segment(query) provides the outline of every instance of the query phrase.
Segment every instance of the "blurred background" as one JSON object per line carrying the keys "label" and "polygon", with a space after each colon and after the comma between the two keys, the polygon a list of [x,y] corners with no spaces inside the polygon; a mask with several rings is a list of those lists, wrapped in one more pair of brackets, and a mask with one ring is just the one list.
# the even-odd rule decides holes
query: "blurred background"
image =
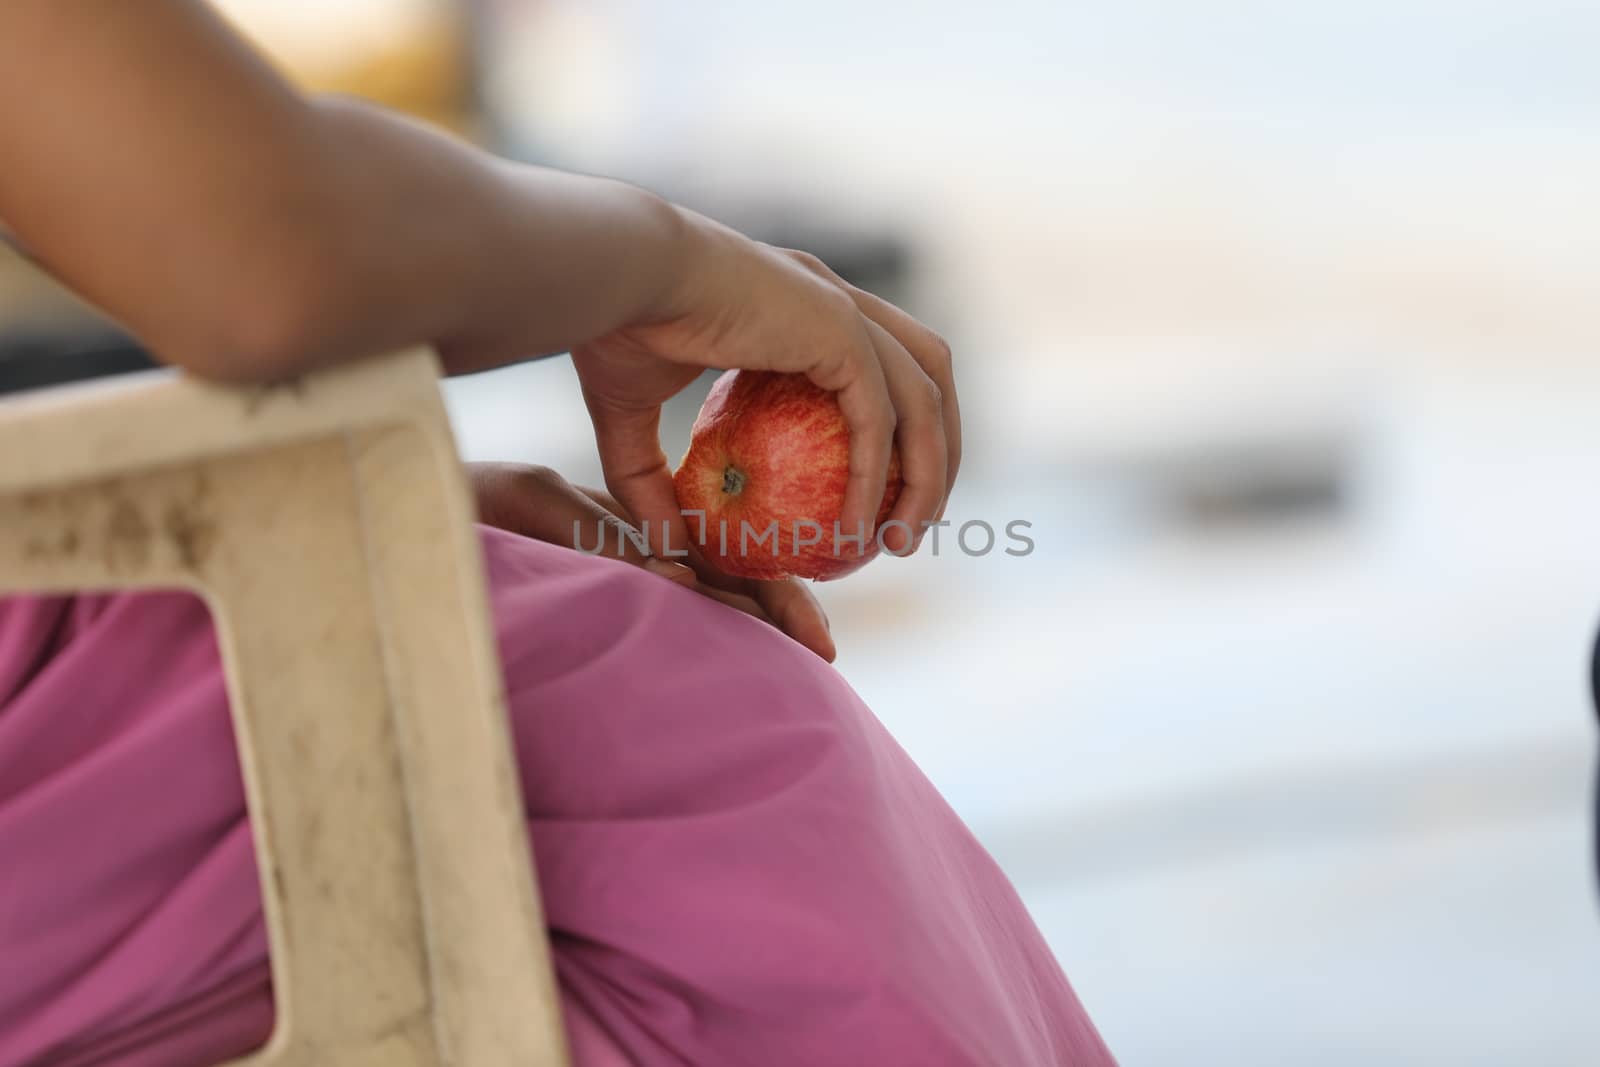
{"label": "blurred background", "polygon": [[[1032,523],[1028,557],[941,550],[822,587],[849,678],[1008,870],[1124,1065],[1591,1065],[1600,1051],[1600,926],[1587,837],[1595,740],[1584,675],[1600,607],[1600,10],[1590,0],[1027,0],[725,4],[631,0],[229,0],[221,6],[304,84],[376,97],[532,162],[626,177],[777,243],[809,249],[940,329],[957,349],[968,453],[950,519]],[[451,411],[469,457],[537,460],[596,485],[599,470],[570,366],[555,359],[449,384]],[[0,353],[68,353],[98,365],[138,361],[108,328],[15,259],[0,260]],[[700,395],[683,396],[668,420],[669,453],[681,451]]]}

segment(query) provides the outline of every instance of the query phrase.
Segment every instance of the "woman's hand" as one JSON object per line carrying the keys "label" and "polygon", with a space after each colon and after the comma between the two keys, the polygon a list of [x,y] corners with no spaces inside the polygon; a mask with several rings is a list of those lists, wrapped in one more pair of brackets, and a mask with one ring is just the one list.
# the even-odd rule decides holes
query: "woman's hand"
{"label": "woman's hand", "polygon": [[[844,531],[871,530],[884,489],[891,444],[899,444],[905,487],[891,517],[918,531],[941,516],[960,463],[961,429],[949,347],[938,335],[893,305],[846,283],[812,255],[768,247],[686,210],[676,277],[657,305],[634,322],[572,350],[593,424],[608,488],[632,516],[645,523],[652,546],[659,548],[663,528],[671,548],[692,543],[675,501],[667,459],[659,445],[659,407],[708,368],[738,368],[803,373],[820,387],[836,393],[851,433],[850,477],[841,522]],[[897,528],[885,535],[887,549],[907,554],[921,540]]]}
{"label": "woman's hand", "polygon": [[[201,0],[148,0],[137,5],[0,2],[0,160],[27,160],[28,166],[0,166],[0,215],[48,269],[139,337],[159,357],[206,378],[267,383],[424,341],[434,344],[451,372],[471,372],[543,354],[574,352],[610,490],[655,543],[688,544],[657,433],[659,406],[707,367],[799,372],[837,395],[851,431],[851,473],[841,525],[869,532],[883,492],[891,444],[899,444],[904,482],[885,547],[906,552],[914,530],[941,513],[960,459],[960,429],[948,347],[902,311],[844,283],[811,256],[770,248],[628,185],[499,161],[435,130],[354,100],[304,98]],[[753,589],[767,614],[795,633],[784,613],[810,614],[790,583]]]}
{"label": "woman's hand", "polygon": [[550,468],[515,464],[477,463],[467,467],[482,523],[574,550],[576,535],[586,547],[599,538],[602,555],[629,562],[772,624],[831,663],[836,655],[825,617],[817,601],[801,581],[732,583],[728,589],[704,582],[694,568],[642,552],[635,541],[639,534],[620,505],[606,493],[575,487]]}

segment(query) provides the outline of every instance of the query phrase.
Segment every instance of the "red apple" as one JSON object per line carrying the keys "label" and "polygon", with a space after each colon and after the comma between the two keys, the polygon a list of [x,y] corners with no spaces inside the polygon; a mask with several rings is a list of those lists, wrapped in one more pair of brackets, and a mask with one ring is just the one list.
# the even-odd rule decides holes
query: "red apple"
{"label": "red apple", "polygon": [[[861,567],[879,551],[874,536],[858,542],[846,539],[859,531],[844,530],[836,545],[835,530],[843,508],[849,468],[849,430],[834,395],[814,385],[804,375],[734,370],[723,374],[715,383],[694,424],[690,446],[673,479],[680,509],[704,511],[704,522],[689,514],[684,521],[702,553],[719,569],[736,576],[767,579],[795,576],[816,579],[834,579]],[[886,491],[874,522],[880,524],[889,516],[902,488],[898,450],[891,454]]]}

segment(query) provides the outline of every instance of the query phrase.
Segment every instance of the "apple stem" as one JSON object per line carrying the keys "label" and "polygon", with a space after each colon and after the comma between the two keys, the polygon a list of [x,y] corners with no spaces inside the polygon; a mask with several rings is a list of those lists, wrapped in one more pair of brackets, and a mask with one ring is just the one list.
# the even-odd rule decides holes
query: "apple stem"
{"label": "apple stem", "polygon": [[731,465],[725,468],[722,489],[724,493],[731,495],[737,495],[742,491],[746,478],[744,472]]}

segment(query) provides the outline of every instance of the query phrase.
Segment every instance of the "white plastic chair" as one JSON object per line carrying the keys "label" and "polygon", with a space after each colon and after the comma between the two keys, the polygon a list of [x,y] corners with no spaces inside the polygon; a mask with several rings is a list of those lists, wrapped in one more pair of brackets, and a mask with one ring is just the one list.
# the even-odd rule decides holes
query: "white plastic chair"
{"label": "white plastic chair", "polygon": [[358,1067],[543,1067],[567,1062],[557,1000],[523,818],[471,502],[444,412],[432,353],[412,351],[268,389],[221,389],[160,371],[0,398],[0,593],[182,587],[202,595],[212,611],[223,656],[259,863],[277,1004],[277,1027],[268,1046],[238,1063]]}

